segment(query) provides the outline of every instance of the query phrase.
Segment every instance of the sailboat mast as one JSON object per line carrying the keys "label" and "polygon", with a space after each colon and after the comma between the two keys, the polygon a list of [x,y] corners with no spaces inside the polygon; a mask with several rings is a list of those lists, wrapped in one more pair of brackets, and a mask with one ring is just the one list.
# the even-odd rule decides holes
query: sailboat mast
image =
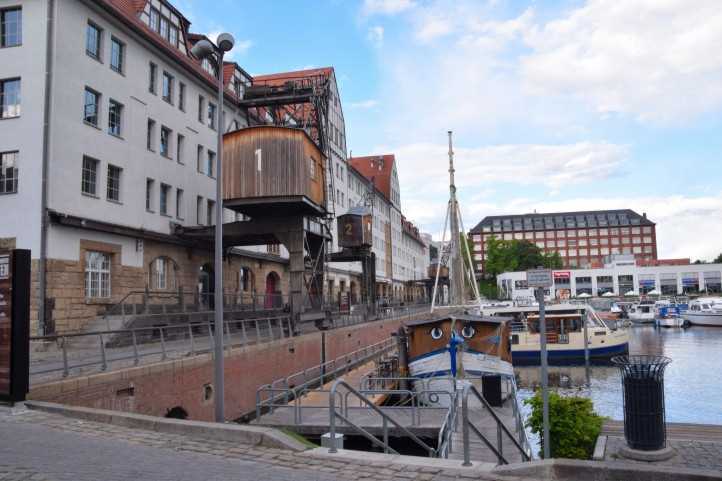
{"label": "sailboat mast", "polygon": [[448,131],[449,147],[449,164],[450,186],[450,213],[449,211],[451,246],[451,270],[450,277],[451,282],[450,305],[461,305],[464,301],[464,277],[460,243],[458,206],[454,175],[455,171],[453,162],[454,154],[452,144],[452,131]]}

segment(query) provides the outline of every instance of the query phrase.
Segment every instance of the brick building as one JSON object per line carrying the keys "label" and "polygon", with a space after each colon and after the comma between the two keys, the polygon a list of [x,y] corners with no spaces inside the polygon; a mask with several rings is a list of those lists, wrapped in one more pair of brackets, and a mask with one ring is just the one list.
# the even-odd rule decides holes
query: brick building
{"label": "brick building", "polygon": [[655,223],[647,218],[646,213],[641,215],[629,209],[619,210],[587,211],[496,216],[487,216],[469,232],[473,244],[476,275],[484,275],[484,262],[487,257],[485,249],[489,238],[493,237],[504,240],[526,240],[535,244],[544,252],[558,252],[562,259],[564,268],[594,268],[603,266],[605,257],[617,254],[631,254],[641,263],[652,263],[657,260],[656,229]]}

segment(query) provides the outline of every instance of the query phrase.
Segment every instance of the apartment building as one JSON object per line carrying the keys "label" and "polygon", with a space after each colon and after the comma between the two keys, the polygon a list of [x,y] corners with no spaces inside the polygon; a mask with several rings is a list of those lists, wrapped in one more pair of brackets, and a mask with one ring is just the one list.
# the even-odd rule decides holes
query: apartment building
{"label": "apartment building", "polygon": [[[31,316],[33,331],[50,332],[80,329],[97,314],[135,290],[212,290],[212,246],[174,236],[175,225],[211,225],[218,207],[215,192],[216,130],[230,131],[246,125],[246,117],[237,104],[252,78],[233,62],[220,65],[208,60],[200,61],[191,56],[190,47],[204,35],[191,33],[189,20],[166,0],[0,0],[0,96],[2,107],[0,111],[0,247],[28,248],[32,251],[34,291]],[[224,281],[226,289],[264,292],[269,277],[276,292],[286,289],[282,281],[286,260],[262,252],[230,251]],[[216,75],[221,68],[226,84],[224,105],[216,105]],[[223,108],[224,125],[217,125],[216,111]],[[235,214],[227,211],[224,218],[234,220]]]}
{"label": "apartment building", "polygon": [[491,237],[502,240],[526,240],[535,244],[544,252],[555,252],[560,255],[565,269],[576,268],[584,269],[602,267],[607,256],[624,254],[633,255],[637,261],[651,263],[657,260],[656,229],[655,223],[648,219],[645,212],[641,215],[629,209],[619,210],[587,211],[554,213],[537,213],[520,215],[492,216],[486,217],[469,232],[474,249],[475,268],[477,275],[483,275],[485,261],[487,257],[486,248]]}
{"label": "apartment building", "polygon": [[417,227],[403,216],[401,209],[400,187],[398,178],[397,163],[394,154],[375,156],[355,157],[349,158],[348,198],[352,205],[364,205],[366,193],[372,192],[373,220],[373,250],[376,256],[377,296],[397,301],[407,301],[423,299],[425,295],[422,279],[427,278],[429,247],[423,240]]}

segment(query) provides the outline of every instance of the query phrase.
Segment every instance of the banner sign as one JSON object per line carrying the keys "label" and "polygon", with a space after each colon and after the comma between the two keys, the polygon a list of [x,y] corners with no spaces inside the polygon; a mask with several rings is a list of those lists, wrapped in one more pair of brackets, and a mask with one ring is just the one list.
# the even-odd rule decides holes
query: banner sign
{"label": "banner sign", "polygon": [[570,279],[571,275],[571,271],[556,271],[552,273],[555,280],[560,279]]}

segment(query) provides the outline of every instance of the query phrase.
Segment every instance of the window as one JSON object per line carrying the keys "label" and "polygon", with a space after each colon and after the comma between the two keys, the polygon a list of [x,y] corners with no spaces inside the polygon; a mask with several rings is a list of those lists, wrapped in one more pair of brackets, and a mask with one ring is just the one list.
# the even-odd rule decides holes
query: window
{"label": "window", "polygon": [[157,67],[152,61],[149,65],[149,92],[156,94]]}
{"label": "window", "polygon": [[185,111],[185,103],[186,89],[186,85],[180,81],[179,86],[179,91],[178,106],[181,111]]}
{"label": "window", "polygon": [[153,200],[154,180],[147,177],[146,182],[146,210],[149,212],[153,212]]}
{"label": "window", "polygon": [[184,190],[179,188],[177,189],[176,190],[176,218],[177,218],[181,220],[185,217],[184,216],[183,202]]}
{"label": "window", "polygon": [[101,61],[101,44],[102,30],[97,26],[92,23],[88,23],[86,30],[86,54],[91,57],[97,60]]}
{"label": "window", "polygon": [[110,297],[110,255],[105,253],[91,251],[87,251],[85,258],[85,286],[87,298],[106,298]]}
{"label": "window", "polygon": [[198,103],[198,121],[202,123],[204,123],[204,112],[205,100],[203,96],[199,94]]}
{"label": "window", "polygon": [[203,208],[203,197],[197,195],[196,218],[198,226],[203,224],[202,220]]}
{"label": "window", "polygon": [[170,192],[171,187],[169,185],[161,183],[160,188],[160,199],[159,210],[162,215],[168,215],[168,199]]}
{"label": "window", "polygon": [[156,124],[154,120],[149,118],[147,122],[147,149],[150,151],[154,151],[154,147],[155,127]]}
{"label": "window", "polygon": [[208,104],[208,124],[207,122],[208,127],[214,130],[215,130],[216,126],[216,105],[210,102]]}
{"label": "window", "polygon": [[21,112],[21,108],[20,104],[21,100],[21,89],[20,78],[14,79],[0,80],[0,118],[4,119],[7,118],[19,117]]}
{"label": "window", "polygon": [[118,202],[120,201],[120,186],[122,170],[121,168],[108,164],[107,187],[107,200]]}
{"label": "window", "polygon": [[166,72],[163,72],[162,93],[162,98],[166,101],[172,104],[173,102],[173,87],[174,79],[171,75]]}
{"label": "window", "polygon": [[109,100],[108,123],[108,133],[112,135],[119,136],[121,135],[123,105],[111,99]]}
{"label": "window", "polygon": [[162,125],[160,132],[160,154],[166,157],[170,157],[170,139],[172,131],[168,128]]}
{"label": "window", "polygon": [[89,195],[96,196],[97,176],[97,169],[99,161],[90,157],[84,156],[83,159],[82,171],[81,188],[82,193]]}
{"label": "window", "polygon": [[110,68],[119,73],[123,73],[124,65],[124,61],[125,45],[117,39],[115,37],[111,37],[111,57]]}
{"label": "window", "polygon": [[167,263],[165,258],[160,257],[155,260],[154,272],[155,288],[160,289],[167,289]]}
{"label": "window", "polygon": [[183,135],[179,134],[177,136],[176,155],[178,164],[184,164],[184,156],[185,142],[185,138]]}
{"label": "window", "polygon": [[6,152],[0,153],[0,194],[7,194],[16,193],[18,188],[18,169],[17,165],[18,155],[18,151],[13,152]]}
{"label": "window", "polygon": [[0,47],[10,47],[22,45],[22,11],[20,7],[1,10],[0,13]]}
{"label": "window", "polygon": [[199,145],[197,147],[197,172],[202,173],[203,173],[203,146]]}
{"label": "window", "polygon": [[92,125],[97,126],[99,119],[99,108],[100,94],[86,87],[85,91],[84,112],[84,121]]}
{"label": "window", "polygon": [[150,17],[150,28],[156,31],[157,32],[159,32],[159,27],[160,13],[157,9],[153,8],[151,8]]}
{"label": "window", "polygon": [[215,162],[216,156],[215,152],[213,152],[209,150],[208,152],[207,163],[207,172],[208,176],[213,177],[215,176]]}
{"label": "window", "polygon": [[207,213],[206,224],[209,226],[214,224],[214,211],[215,203],[214,201],[209,199],[207,202]]}

